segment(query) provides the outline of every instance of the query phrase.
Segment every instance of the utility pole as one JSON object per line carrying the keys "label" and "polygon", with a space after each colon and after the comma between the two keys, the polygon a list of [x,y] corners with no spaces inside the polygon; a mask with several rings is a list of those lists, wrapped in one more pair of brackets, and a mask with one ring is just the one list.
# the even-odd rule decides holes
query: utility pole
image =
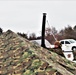
{"label": "utility pole", "polygon": [[41,46],[45,48],[46,48],[45,43],[45,30],[46,18],[46,13],[43,13],[43,17],[42,24],[42,32],[41,36],[42,34],[41,42]]}

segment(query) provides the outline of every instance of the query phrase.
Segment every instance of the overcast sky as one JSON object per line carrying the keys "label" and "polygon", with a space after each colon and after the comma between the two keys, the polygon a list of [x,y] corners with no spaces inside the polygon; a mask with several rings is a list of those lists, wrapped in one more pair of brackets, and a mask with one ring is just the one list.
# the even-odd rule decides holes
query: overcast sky
{"label": "overcast sky", "polygon": [[38,0],[34,1],[36,0],[18,1],[19,0],[14,1],[6,0],[8,1],[3,0],[5,1],[0,1],[0,27],[4,29],[2,30],[6,30],[5,31],[9,29],[10,29],[15,32],[30,33],[34,32],[38,34],[39,32],[39,35],[41,30],[42,24],[42,18],[43,14],[41,13],[47,13],[47,20],[49,21],[50,27],[52,26],[56,28],[58,30],[59,30],[68,26],[69,25],[73,27],[75,24],[76,26],[76,1],[72,0],[74,1],[70,0],[65,1],[61,0],[63,1],[57,0],[58,1],[54,0],[55,1],[51,0],[52,1],[48,0],[49,1],[45,0],[47,1],[43,0]]}

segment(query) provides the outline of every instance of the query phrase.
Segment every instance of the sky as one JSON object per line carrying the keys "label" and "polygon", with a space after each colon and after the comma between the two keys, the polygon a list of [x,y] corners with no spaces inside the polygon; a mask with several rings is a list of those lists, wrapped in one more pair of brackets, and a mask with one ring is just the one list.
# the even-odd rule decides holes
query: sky
{"label": "sky", "polygon": [[[69,25],[73,27],[76,25],[76,1],[74,0],[15,0],[17,1],[13,0],[1,0],[0,3],[0,27],[5,31],[9,29],[15,32],[28,33],[28,34],[32,33],[36,33],[37,35],[41,35],[40,30],[41,32],[42,22],[43,13],[47,13],[46,18],[48,21],[51,28],[52,26],[56,28],[58,30],[59,30],[63,29]],[[47,22],[46,25],[47,26],[48,26]]]}

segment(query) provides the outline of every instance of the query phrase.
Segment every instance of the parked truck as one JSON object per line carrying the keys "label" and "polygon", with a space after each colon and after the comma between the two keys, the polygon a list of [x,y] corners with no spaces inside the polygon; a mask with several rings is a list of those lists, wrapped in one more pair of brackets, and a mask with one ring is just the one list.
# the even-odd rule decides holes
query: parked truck
{"label": "parked truck", "polygon": [[73,39],[62,39],[64,40],[60,40],[61,45],[62,44],[61,48],[66,58],[72,61],[75,61],[76,59],[76,41]]}

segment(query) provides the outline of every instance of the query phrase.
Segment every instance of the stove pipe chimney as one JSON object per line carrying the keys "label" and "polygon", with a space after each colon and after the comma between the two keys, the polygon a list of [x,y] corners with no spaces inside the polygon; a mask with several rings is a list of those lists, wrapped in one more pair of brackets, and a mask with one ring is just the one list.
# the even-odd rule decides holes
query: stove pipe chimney
{"label": "stove pipe chimney", "polygon": [[46,48],[45,43],[45,30],[46,18],[46,13],[43,13],[43,17],[42,26],[42,32],[41,36],[42,34],[41,42],[41,46],[45,48]]}

